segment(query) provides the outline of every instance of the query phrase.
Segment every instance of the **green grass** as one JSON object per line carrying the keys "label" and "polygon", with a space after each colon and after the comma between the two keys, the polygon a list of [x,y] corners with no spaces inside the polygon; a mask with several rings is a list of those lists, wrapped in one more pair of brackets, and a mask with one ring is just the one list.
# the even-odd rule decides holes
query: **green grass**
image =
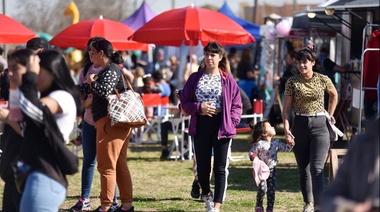
{"label": "green grass", "polygon": [[[128,163],[132,176],[134,192],[134,201],[135,211],[205,211],[203,202],[191,198],[190,193],[193,178],[192,165],[192,161],[160,161],[161,148],[159,143],[157,144],[150,144],[130,145],[128,152]],[[227,197],[225,202],[222,206],[222,211],[229,212],[238,212],[253,211],[255,203],[256,191],[256,187],[252,178],[251,162],[247,159],[239,161],[231,161],[229,169],[230,173],[228,183]],[[298,184],[298,173],[293,153],[279,153],[279,163],[277,166],[277,172],[278,178],[276,192],[275,211],[301,211],[303,204],[302,198]],[[61,211],[65,211],[75,204],[80,195],[81,181],[80,173],[68,177],[69,183],[66,200],[61,207]],[[232,156],[245,156],[251,147],[248,141],[247,143],[248,134],[239,134],[233,142],[232,149]],[[96,170],[91,195],[91,205],[93,209],[100,205],[99,196],[100,188],[99,175]],[[2,188],[5,184],[1,181],[0,185]]]}

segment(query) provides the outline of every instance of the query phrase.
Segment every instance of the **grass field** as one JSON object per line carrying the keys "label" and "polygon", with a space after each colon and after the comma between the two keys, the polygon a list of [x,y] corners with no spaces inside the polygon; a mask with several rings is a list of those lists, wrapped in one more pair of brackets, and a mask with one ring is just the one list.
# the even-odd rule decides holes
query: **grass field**
{"label": "grass field", "polygon": [[[198,199],[191,199],[190,192],[193,179],[192,165],[192,161],[176,161],[172,160],[160,161],[161,150],[160,143],[155,144],[140,144],[130,145],[128,152],[128,163],[132,175],[134,191],[134,203],[135,211],[201,211],[205,211],[203,202]],[[230,162],[227,196],[225,203],[222,206],[222,211],[229,212],[241,212],[252,211],[255,205],[256,189],[251,173],[251,167],[252,163],[247,158],[243,160]],[[276,211],[301,211],[303,206],[302,196],[299,190],[298,181],[298,173],[293,153],[279,153],[279,163],[277,166],[277,180],[276,199],[274,209]],[[69,183],[66,200],[61,207],[61,211],[67,211],[71,206],[75,204],[80,195],[81,181],[80,173],[68,177]],[[239,134],[233,142],[232,149],[232,156],[246,156],[250,148],[249,142],[247,142],[248,134]],[[91,203],[92,209],[95,209],[101,204],[98,197],[100,190],[99,174],[95,171],[96,175],[94,179],[91,195]],[[1,180],[0,185],[3,189],[3,183]]]}

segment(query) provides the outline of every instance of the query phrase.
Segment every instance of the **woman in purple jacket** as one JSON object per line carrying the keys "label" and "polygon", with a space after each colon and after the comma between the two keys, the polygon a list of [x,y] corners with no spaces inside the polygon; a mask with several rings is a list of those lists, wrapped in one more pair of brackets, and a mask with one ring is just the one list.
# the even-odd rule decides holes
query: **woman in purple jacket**
{"label": "woman in purple jacket", "polygon": [[[241,100],[239,88],[235,80],[229,71],[228,60],[224,49],[218,42],[210,42],[204,49],[204,61],[205,67],[200,68],[198,72],[191,74],[183,89],[180,99],[183,110],[191,116],[189,127],[189,133],[192,137],[193,135],[198,178],[202,191],[202,200],[206,202],[207,211],[211,212],[219,212],[220,207],[225,199],[227,186],[228,168],[228,153],[231,145],[232,139],[236,134],[235,127],[239,124],[242,112]],[[215,192],[213,193],[210,188],[210,182],[211,160],[212,152],[214,157]]]}

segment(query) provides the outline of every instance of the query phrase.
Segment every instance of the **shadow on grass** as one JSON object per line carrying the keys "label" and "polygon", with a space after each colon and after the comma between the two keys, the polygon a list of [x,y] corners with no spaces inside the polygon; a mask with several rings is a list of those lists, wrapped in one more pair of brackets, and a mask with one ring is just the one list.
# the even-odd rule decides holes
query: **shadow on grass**
{"label": "shadow on grass", "polygon": [[[230,173],[228,181],[228,190],[233,190],[240,191],[244,190],[251,191],[256,191],[256,186],[252,176],[252,167],[242,164],[232,164],[229,168],[229,173]],[[288,164],[280,164],[276,166],[277,172],[277,178],[276,191],[296,192],[294,193],[300,192],[298,181],[298,172],[297,167],[292,162]]]}

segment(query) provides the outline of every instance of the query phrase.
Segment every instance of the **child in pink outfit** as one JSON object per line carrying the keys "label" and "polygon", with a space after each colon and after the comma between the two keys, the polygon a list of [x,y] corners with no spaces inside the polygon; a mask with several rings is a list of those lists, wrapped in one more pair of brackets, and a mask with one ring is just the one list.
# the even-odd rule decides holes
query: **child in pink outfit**
{"label": "child in pink outfit", "polygon": [[271,140],[276,134],[275,130],[267,120],[258,122],[256,125],[249,125],[253,130],[253,143],[252,147],[249,152],[249,156],[251,161],[257,161],[256,157],[266,164],[269,169],[269,176],[264,176],[268,178],[264,180],[260,177],[264,173],[260,173],[264,170],[254,170],[255,176],[255,180],[259,181],[258,187],[258,191],[256,199],[256,203],[255,212],[264,212],[262,204],[266,192],[267,194],[267,212],[272,212],[274,204],[275,198],[276,173],[277,155],[278,151],[290,152],[295,144],[291,143],[286,144],[277,140]]}

